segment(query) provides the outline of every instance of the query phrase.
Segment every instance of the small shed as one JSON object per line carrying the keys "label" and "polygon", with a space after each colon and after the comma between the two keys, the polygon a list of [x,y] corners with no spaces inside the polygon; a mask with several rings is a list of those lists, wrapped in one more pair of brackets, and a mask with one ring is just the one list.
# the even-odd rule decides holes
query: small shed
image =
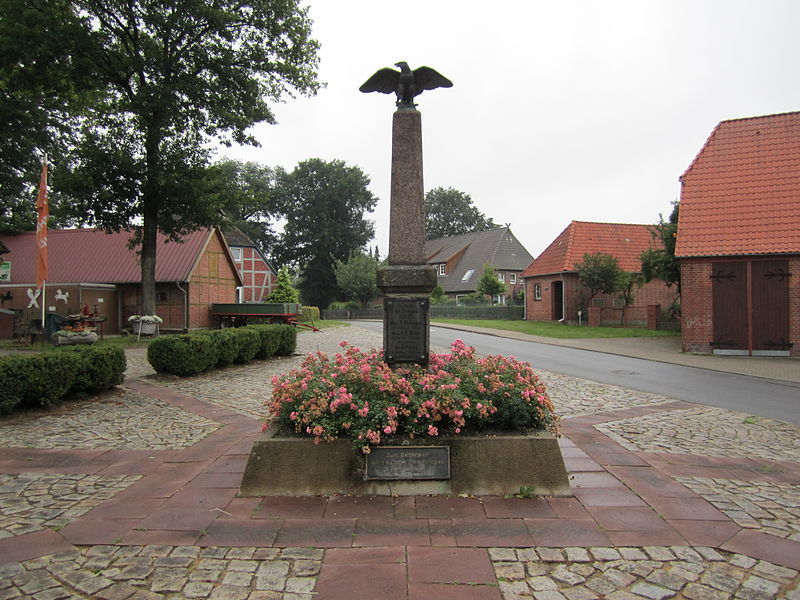
{"label": "small shed", "polygon": [[680,179],[682,186],[676,252],[680,263],[682,287],[682,343],[684,351],[724,354],[800,356],[800,112],[788,113],[722,121],[717,125],[696,157]]}

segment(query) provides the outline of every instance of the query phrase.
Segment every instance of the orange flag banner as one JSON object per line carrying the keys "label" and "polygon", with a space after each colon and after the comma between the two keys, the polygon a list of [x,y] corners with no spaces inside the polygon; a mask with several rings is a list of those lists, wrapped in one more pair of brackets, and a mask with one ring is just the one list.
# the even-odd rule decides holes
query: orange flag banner
{"label": "orange flag banner", "polygon": [[36,233],[37,255],[37,288],[42,289],[43,283],[48,279],[48,253],[47,230],[47,222],[49,214],[47,188],[47,173],[48,167],[46,158],[42,165],[42,169],[37,199],[37,222]]}

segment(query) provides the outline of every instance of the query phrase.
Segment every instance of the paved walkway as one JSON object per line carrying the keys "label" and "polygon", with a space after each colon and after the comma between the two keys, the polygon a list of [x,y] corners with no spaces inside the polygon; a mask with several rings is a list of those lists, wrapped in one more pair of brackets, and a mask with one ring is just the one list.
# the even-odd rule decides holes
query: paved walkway
{"label": "paved walkway", "polygon": [[[267,599],[449,599],[627,600],[685,598],[690,600],[800,598],[800,428],[793,425],[541,371],[563,418],[562,450],[575,496],[568,498],[436,497],[238,497],[238,487],[250,446],[259,433],[271,376],[298,365],[300,356],[237,367],[188,379],[154,376],[140,351],[129,353],[126,384],[114,391],[47,412],[14,416],[0,421],[0,598],[95,598],[106,599],[191,598]],[[341,338],[364,347],[380,345],[380,337],[357,327],[300,334],[299,351],[335,351]]]}

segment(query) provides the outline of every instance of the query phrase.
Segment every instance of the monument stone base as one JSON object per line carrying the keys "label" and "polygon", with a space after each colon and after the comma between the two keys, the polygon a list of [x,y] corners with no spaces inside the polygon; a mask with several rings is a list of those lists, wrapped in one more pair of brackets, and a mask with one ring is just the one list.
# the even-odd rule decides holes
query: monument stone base
{"label": "monument stone base", "polygon": [[399,439],[395,445],[449,447],[449,478],[436,480],[384,479],[366,479],[366,455],[353,448],[350,438],[314,444],[312,439],[298,436],[281,437],[273,426],[254,443],[244,474],[241,489],[242,496],[387,495],[509,495],[532,489],[535,495],[564,497],[572,495],[567,474],[557,439],[550,432],[536,431],[526,434],[457,436],[438,438]]}

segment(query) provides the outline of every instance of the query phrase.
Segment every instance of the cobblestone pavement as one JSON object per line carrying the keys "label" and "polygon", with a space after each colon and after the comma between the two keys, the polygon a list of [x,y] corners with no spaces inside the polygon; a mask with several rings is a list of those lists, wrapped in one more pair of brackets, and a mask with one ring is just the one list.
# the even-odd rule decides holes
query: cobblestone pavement
{"label": "cobblestone pavement", "polygon": [[76,474],[23,473],[21,474],[0,474],[0,539],[42,530],[46,528],[62,528],[138,480],[140,476],[108,476]]}
{"label": "cobblestone pavement", "polygon": [[37,600],[76,598],[145,600],[167,598],[217,598],[229,600],[310,600],[323,555],[322,550],[303,548],[272,549],[268,548],[226,547],[200,548],[192,546],[123,546],[101,545],[64,552],[32,560],[0,566],[0,598],[33,598]]}
{"label": "cobblestone pavement", "polygon": [[800,462],[800,427],[786,422],[748,416],[742,413],[713,407],[698,407],[689,409],[664,412],[596,425],[597,429],[626,448],[637,451],[682,453],[705,456],[744,457]]}
{"label": "cobblestone pavement", "polygon": [[744,481],[716,478],[694,477],[673,477],[678,481],[708,501],[742,527],[756,530],[779,537],[800,541],[800,484],[780,484],[763,481]]}
{"label": "cobblestone pavement", "polygon": [[550,397],[562,418],[568,418],[581,415],[591,414],[602,411],[620,410],[638,406],[650,406],[662,404],[674,401],[674,399],[661,395],[636,391],[555,373],[548,371],[536,369],[534,364],[534,369],[546,385]]}
{"label": "cobblestone pavement", "polygon": [[750,600],[793,599],[800,598],[798,571],[738,554],[716,551],[709,547],[606,547],[538,548],[532,549],[490,548],[490,554],[504,600],[587,600],[599,598],[618,600],[663,600],[675,597],[693,600],[720,600],[737,598]]}
{"label": "cobblestone pavement", "polygon": [[0,447],[63,448],[97,448],[163,450],[189,447],[219,427],[217,423],[127,388],[119,388],[118,392],[105,395],[93,400],[78,401],[60,406],[58,414],[48,415],[22,415],[0,422]]}

